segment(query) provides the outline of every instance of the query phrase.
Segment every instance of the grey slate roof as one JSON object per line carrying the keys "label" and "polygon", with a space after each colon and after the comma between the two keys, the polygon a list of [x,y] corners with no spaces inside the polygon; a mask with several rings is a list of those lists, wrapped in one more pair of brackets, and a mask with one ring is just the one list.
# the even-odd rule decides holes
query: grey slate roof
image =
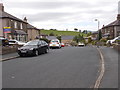
{"label": "grey slate roof", "polygon": [[62,40],[73,40],[74,36],[62,36]]}
{"label": "grey slate roof", "polygon": [[[116,26],[120,26],[120,20],[115,20],[115,21],[111,23],[106,26],[105,27]],[[104,28],[104,27],[103,27],[103,28]]]}
{"label": "grey slate roof", "polygon": [[22,22],[25,22],[26,24],[26,22],[10,14],[6,12],[2,12],[2,14],[0,14],[0,18],[8,18]]}
{"label": "grey slate roof", "polygon": [[58,39],[54,36],[47,36],[46,38],[49,40],[56,39]]}
{"label": "grey slate roof", "polygon": [[29,29],[33,29],[40,30],[30,24],[27,24],[27,28]]}

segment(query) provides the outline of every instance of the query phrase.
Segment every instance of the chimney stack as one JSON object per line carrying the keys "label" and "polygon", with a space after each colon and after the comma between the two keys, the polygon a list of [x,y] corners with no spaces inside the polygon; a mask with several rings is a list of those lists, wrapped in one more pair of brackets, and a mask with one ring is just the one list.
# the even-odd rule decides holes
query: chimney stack
{"label": "chimney stack", "polygon": [[4,9],[3,3],[0,3],[0,11],[2,11],[3,13]]}
{"label": "chimney stack", "polygon": [[27,22],[27,18],[25,16],[23,20],[26,22]]}

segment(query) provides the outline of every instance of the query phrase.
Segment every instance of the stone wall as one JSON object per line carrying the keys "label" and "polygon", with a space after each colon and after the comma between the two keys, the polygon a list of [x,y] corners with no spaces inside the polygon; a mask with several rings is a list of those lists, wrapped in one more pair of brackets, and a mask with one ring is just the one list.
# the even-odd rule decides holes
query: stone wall
{"label": "stone wall", "polygon": [[18,47],[22,47],[17,45],[15,46],[8,46],[2,47],[2,50],[0,50],[0,55],[2,55],[12,53],[17,52]]}
{"label": "stone wall", "polygon": [[116,45],[113,46],[113,47],[116,51],[117,49],[119,53],[120,51],[120,44]]}

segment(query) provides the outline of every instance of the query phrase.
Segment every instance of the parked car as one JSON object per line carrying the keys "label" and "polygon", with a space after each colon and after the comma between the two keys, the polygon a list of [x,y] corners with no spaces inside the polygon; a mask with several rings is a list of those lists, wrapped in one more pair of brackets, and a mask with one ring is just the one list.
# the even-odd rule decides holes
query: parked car
{"label": "parked car", "polygon": [[18,53],[20,56],[31,55],[36,55],[36,56],[43,53],[48,53],[49,51],[49,47],[47,43],[45,41],[41,40],[32,40],[34,41],[30,41],[25,44],[25,45],[20,48],[18,48]]}
{"label": "parked car", "polygon": [[85,46],[85,44],[81,42],[78,43],[79,48],[81,46]]}
{"label": "parked car", "polygon": [[49,47],[52,48],[61,48],[61,44],[59,40],[58,39],[54,39],[50,41]]}
{"label": "parked car", "polygon": [[61,43],[61,47],[65,47],[65,44],[63,43]]}
{"label": "parked car", "polygon": [[8,39],[0,37],[0,45],[4,46],[9,45]]}
{"label": "parked car", "polygon": [[9,45],[17,45],[15,44],[21,45],[25,45],[27,43],[13,39],[12,39],[10,40],[9,41]]}
{"label": "parked car", "polygon": [[116,40],[120,40],[120,36],[119,36],[111,40],[108,40],[106,43],[106,44],[110,44],[108,43],[113,44]]}

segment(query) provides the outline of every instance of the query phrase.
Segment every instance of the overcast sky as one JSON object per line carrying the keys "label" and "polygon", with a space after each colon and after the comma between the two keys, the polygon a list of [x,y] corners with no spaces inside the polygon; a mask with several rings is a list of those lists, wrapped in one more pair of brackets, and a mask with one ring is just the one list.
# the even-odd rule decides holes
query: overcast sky
{"label": "overcast sky", "polygon": [[74,28],[77,28],[81,30],[91,30],[96,31],[97,29],[97,21],[94,20],[97,19],[100,21],[100,27],[103,27],[101,26],[106,25],[112,22],[117,19],[116,18],[118,13],[118,1],[120,0],[18,0],[1,0],[3,3],[5,7],[5,11],[17,17],[22,19],[26,16],[28,20],[29,23],[37,27],[38,28],[51,29],[66,30],[66,29],[70,30],[74,30]]}

